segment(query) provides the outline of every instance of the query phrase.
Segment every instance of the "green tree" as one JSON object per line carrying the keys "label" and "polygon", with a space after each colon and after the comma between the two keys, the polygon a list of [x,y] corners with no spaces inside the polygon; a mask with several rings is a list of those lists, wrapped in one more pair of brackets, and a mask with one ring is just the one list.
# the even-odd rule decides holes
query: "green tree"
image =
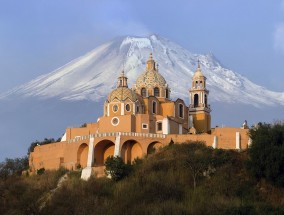
{"label": "green tree", "polygon": [[24,158],[16,158],[14,159],[6,158],[5,161],[0,163],[0,178],[6,180],[8,177],[18,175],[18,176],[22,174],[22,171],[28,169],[28,158],[26,157],[22,157]]}
{"label": "green tree", "polygon": [[184,166],[189,169],[193,180],[193,186],[194,190],[196,188],[199,177],[204,176],[208,176],[213,170],[212,148],[207,147],[203,142],[191,142],[187,144],[183,144],[175,145],[183,152],[179,154],[182,154],[184,157]]}
{"label": "green tree", "polygon": [[284,186],[284,123],[279,122],[274,124],[259,123],[257,127],[250,129],[250,136],[252,140],[252,144],[248,151],[249,156],[249,160],[247,166],[250,172],[255,178],[259,179],[264,178],[278,186]]}
{"label": "green tree", "polygon": [[105,163],[106,168],[105,171],[106,175],[110,175],[111,177],[114,181],[118,181],[129,175],[129,174],[131,171],[131,165],[125,164],[120,156],[111,156],[109,157],[108,157]]}

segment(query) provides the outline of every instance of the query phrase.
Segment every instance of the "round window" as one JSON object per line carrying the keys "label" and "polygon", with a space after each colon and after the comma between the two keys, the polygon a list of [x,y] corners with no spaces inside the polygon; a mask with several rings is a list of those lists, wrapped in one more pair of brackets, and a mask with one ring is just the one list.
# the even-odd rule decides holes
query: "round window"
{"label": "round window", "polygon": [[130,105],[128,104],[126,104],[125,109],[126,107],[126,111],[130,111]]}
{"label": "round window", "polygon": [[118,111],[118,106],[116,105],[113,106],[113,111],[116,112]]}
{"label": "round window", "polygon": [[119,124],[119,119],[116,117],[112,118],[112,121],[111,122],[113,126],[115,126]]}

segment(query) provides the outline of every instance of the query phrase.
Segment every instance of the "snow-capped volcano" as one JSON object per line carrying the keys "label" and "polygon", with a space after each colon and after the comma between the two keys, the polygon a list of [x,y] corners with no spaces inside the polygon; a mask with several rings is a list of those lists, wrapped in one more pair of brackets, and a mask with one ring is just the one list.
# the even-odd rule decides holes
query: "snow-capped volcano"
{"label": "snow-capped volcano", "polygon": [[159,66],[159,72],[163,75],[171,89],[171,98],[181,98],[188,102],[188,90],[191,86],[191,79],[197,67],[197,63],[199,59],[203,74],[207,77],[207,87],[210,92],[210,101],[216,101],[224,103],[237,103],[250,104],[255,106],[270,105],[284,105],[284,93],[274,92],[255,84],[246,78],[237,73],[223,67],[221,65],[212,54],[203,55],[199,54],[194,54],[182,47],[164,38],[154,35],[147,37],[129,37],[116,39],[100,46],[83,56],[78,58],[50,73],[39,77],[29,82],[0,95],[0,99],[6,97],[15,96],[47,98],[57,98],[63,100],[90,100],[97,101],[105,99],[112,89],[116,87],[117,78],[123,69],[129,80],[129,86],[135,83],[136,78],[144,71],[146,63],[150,53],[153,53],[153,58]]}

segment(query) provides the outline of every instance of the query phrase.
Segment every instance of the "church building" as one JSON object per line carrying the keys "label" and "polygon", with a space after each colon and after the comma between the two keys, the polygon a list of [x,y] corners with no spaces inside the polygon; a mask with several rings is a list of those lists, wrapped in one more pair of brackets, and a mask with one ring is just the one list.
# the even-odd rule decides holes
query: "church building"
{"label": "church building", "polygon": [[93,173],[98,176],[102,176],[104,172],[104,163],[108,156],[120,156],[127,163],[131,163],[135,158],[144,156],[153,152],[159,148],[165,146],[171,142],[178,143],[193,141],[204,141],[205,144],[214,148],[235,149],[239,150],[248,148],[249,141],[248,130],[246,127],[238,128],[211,128],[211,110],[209,102],[209,91],[206,87],[206,78],[203,74],[199,62],[195,73],[191,81],[189,79],[189,106],[181,99],[171,100],[171,90],[165,79],[161,74],[151,54],[150,55],[145,69],[137,79],[132,88],[128,87],[127,78],[123,70],[118,78],[116,88],[110,92],[104,104],[103,115],[94,123],[88,123],[86,126],[77,128],[67,128],[65,133],[60,142],[35,147],[29,158],[30,170],[33,172],[41,168],[50,169],[56,169],[63,167],[72,170],[83,168],[82,175],[82,179],[88,179]]}

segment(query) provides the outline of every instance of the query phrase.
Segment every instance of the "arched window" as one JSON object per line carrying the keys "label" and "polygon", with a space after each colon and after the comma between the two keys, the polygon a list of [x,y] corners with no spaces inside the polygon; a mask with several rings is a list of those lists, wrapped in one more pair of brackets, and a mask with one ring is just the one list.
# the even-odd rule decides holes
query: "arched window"
{"label": "arched window", "polygon": [[169,92],[167,88],[166,91],[166,98],[169,98]]}
{"label": "arched window", "polygon": [[156,112],[156,108],[157,106],[155,101],[153,101],[152,106],[152,113],[155,114],[156,114],[157,110]]}
{"label": "arched window", "polygon": [[207,95],[205,95],[205,107],[207,107]]}
{"label": "arched window", "polygon": [[126,111],[130,111],[130,105],[128,104],[127,103],[125,107]]}
{"label": "arched window", "polygon": [[194,107],[198,107],[199,103],[199,98],[198,94],[195,94],[194,97]]}
{"label": "arched window", "polygon": [[113,107],[113,112],[117,112],[118,110],[118,105],[115,104]]}
{"label": "arched window", "polygon": [[183,118],[184,108],[183,104],[179,104],[179,117]]}
{"label": "arched window", "polygon": [[156,97],[160,97],[160,91],[158,87],[155,87],[154,90],[154,96]]}
{"label": "arched window", "polygon": [[144,97],[146,97],[146,90],[147,89],[143,88],[141,90],[141,95]]}

